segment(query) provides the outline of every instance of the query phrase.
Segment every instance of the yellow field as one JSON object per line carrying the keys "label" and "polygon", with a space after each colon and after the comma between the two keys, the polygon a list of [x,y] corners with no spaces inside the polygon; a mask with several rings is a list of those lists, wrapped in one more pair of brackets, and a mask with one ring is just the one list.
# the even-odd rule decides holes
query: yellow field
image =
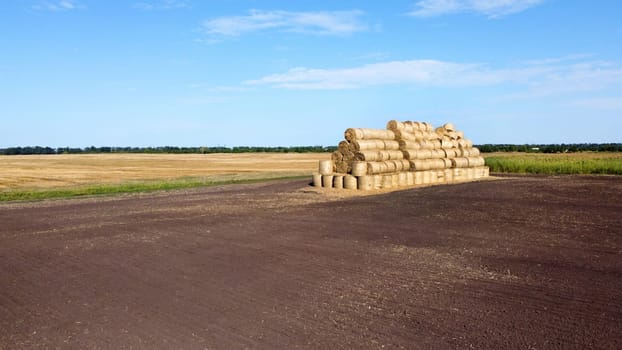
{"label": "yellow field", "polygon": [[306,175],[316,171],[319,160],[331,158],[329,153],[242,153],[240,154],[112,154],[56,155],[0,156],[0,190],[49,188],[95,184],[117,183],[135,180],[151,180],[172,179],[186,177],[208,177],[217,179],[225,174],[228,178],[249,179],[267,177]]}

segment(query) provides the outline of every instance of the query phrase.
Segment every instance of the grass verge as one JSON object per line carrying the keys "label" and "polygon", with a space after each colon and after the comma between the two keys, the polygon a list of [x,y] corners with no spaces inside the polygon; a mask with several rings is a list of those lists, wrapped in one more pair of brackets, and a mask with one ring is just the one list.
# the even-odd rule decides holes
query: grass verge
{"label": "grass verge", "polygon": [[536,154],[514,153],[498,153],[484,154],[486,165],[490,167],[490,172],[511,173],[540,174],[560,175],[563,174],[599,174],[622,175],[622,154],[618,153],[595,153],[583,152],[585,153],[561,154]]}
{"label": "grass verge", "polygon": [[14,190],[0,191],[0,202],[15,201],[29,201],[86,196],[110,195],[132,193],[160,191],[194,188],[230,184],[245,184],[269,181],[274,180],[299,179],[309,176],[306,175],[289,175],[285,176],[276,176],[237,178],[220,177],[214,178],[185,178],[165,180],[138,181],[113,184],[101,184],[85,185],[77,187],[44,189],[24,190],[20,189]]}

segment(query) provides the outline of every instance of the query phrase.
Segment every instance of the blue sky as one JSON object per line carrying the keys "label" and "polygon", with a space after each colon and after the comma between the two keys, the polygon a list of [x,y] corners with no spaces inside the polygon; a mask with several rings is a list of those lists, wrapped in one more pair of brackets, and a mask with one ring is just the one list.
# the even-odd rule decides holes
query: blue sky
{"label": "blue sky", "polygon": [[33,145],[52,146],[240,146],[337,145],[347,127],[383,128],[389,119],[430,121],[435,125],[450,121],[476,143],[547,143],[622,142],[622,1],[524,0],[317,1],[79,0],[7,0],[0,2],[0,147]]}

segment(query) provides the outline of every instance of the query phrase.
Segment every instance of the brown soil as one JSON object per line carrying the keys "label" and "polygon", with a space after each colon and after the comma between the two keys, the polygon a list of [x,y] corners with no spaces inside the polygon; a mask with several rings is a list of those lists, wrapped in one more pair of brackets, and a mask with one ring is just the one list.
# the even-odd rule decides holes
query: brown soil
{"label": "brown soil", "polygon": [[286,348],[518,348],[523,349],[622,348],[622,177],[522,177],[415,189],[376,195],[342,198],[310,192],[306,180],[215,187],[176,192],[0,205],[0,348]]}

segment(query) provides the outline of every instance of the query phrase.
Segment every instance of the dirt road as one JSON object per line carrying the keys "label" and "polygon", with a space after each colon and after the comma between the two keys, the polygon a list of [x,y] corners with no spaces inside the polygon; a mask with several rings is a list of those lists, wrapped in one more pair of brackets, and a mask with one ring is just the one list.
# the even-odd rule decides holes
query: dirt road
{"label": "dirt road", "polygon": [[306,180],[216,187],[166,193],[0,205],[0,348],[181,348],[185,349],[290,348],[518,348],[523,349],[622,348],[622,177],[523,177],[416,189],[364,197],[336,198],[306,191]]}

